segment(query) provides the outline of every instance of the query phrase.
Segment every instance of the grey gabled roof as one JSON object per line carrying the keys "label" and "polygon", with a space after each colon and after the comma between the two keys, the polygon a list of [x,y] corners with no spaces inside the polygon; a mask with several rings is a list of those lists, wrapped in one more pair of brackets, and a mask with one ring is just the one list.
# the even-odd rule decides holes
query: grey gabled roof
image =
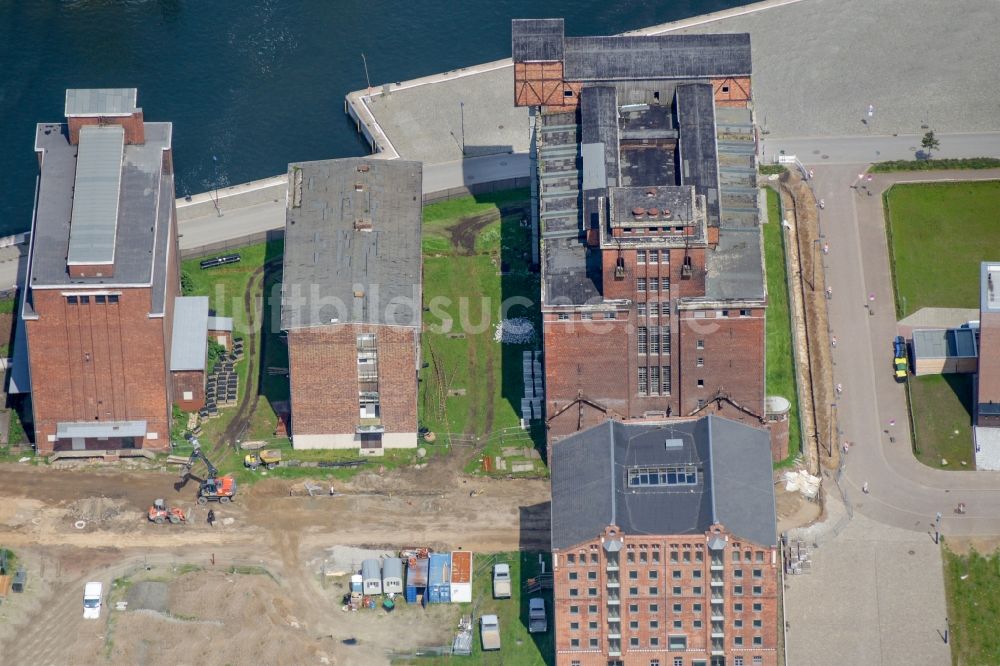
{"label": "grey gabled roof", "polygon": [[290,164],[283,265],[281,323],[283,330],[334,324],[361,323],[421,327],[421,286],[422,166],[420,162],[363,158],[351,158]]}
{"label": "grey gabled roof", "polygon": [[207,350],[207,332],[209,304],[207,296],[191,296],[187,297],[176,297],[174,301],[173,324],[170,363],[170,371],[196,371],[205,369]]}
{"label": "grey gabled roof", "polygon": [[117,89],[70,89],[66,90],[65,109],[64,116],[125,116],[133,114],[136,110],[137,88],[119,88]]}
{"label": "grey gabled roof", "polygon": [[512,53],[514,62],[549,61],[558,61],[563,59],[564,19],[513,19],[512,24]]}
{"label": "grey gabled roof", "polygon": [[571,81],[653,80],[660,79],[697,79],[723,77],[750,76],[752,71],[749,33],[729,34],[570,37],[564,39],[564,77]]}
{"label": "grey gabled roof", "polygon": [[118,211],[121,194],[122,168],[125,142],[124,128],[119,125],[85,126],[80,130],[67,263],[72,265],[113,264],[118,222]]}
{"label": "grey gabled roof", "polygon": [[[550,456],[552,485],[551,542],[554,549],[564,549],[597,537],[609,525],[616,525],[626,534],[685,535],[705,533],[718,522],[735,535],[761,545],[774,546],[777,540],[769,437],[765,431],[714,416],[694,420],[628,425],[612,420],[554,443]],[[692,486],[668,486],[629,488],[626,474],[631,467],[682,465],[694,465],[698,470],[698,482]],[[680,446],[665,447],[667,439],[680,440]]]}

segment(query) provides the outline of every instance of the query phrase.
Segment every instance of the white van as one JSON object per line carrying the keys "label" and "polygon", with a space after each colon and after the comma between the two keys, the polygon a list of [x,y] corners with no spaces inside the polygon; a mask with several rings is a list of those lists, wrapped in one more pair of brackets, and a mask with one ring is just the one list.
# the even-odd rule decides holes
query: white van
{"label": "white van", "polygon": [[103,586],[101,582],[88,582],[85,586],[83,605],[84,606],[83,615],[84,619],[99,619],[101,611]]}

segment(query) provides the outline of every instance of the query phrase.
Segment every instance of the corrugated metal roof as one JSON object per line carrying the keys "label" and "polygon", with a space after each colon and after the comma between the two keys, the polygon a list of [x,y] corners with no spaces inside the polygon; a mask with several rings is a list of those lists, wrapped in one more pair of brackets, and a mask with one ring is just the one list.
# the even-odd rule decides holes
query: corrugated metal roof
{"label": "corrugated metal roof", "polygon": [[512,53],[514,62],[549,61],[559,61],[563,59],[564,25],[564,19],[513,19],[512,24]]}
{"label": "corrugated metal roof", "polygon": [[170,371],[193,371],[205,369],[207,349],[208,296],[195,296],[193,297],[177,297],[174,302],[173,325],[173,334],[171,348]]}
{"label": "corrugated metal roof", "polygon": [[209,316],[208,319],[207,326],[208,330],[215,331],[224,331],[233,332],[233,320],[231,317]]}
{"label": "corrugated metal roof", "polygon": [[569,37],[564,39],[564,75],[567,81],[580,81],[680,79],[743,76],[750,76],[752,71],[749,33],[727,34]]}
{"label": "corrugated metal roof", "polygon": [[117,125],[103,126],[89,126],[81,128],[73,200],[67,263],[87,265],[113,263],[121,188],[124,147],[124,129]]}
{"label": "corrugated metal roof", "polygon": [[130,115],[136,111],[137,88],[117,88],[115,89],[70,89],[66,90],[65,111],[65,116],[111,116]]}
{"label": "corrugated metal roof", "polygon": [[147,430],[147,421],[143,420],[134,421],[104,421],[82,422],[58,422],[56,437],[60,439],[83,438],[128,437],[145,437]]}

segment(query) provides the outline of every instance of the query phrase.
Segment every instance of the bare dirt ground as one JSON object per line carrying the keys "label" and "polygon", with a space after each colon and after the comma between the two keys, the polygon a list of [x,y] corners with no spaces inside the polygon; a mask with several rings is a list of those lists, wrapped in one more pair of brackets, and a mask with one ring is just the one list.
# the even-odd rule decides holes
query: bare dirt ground
{"label": "bare dirt ground", "polygon": [[[28,592],[8,596],[0,606],[0,664],[195,664],[209,657],[220,663],[386,664],[385,650],[448,643],[456,608],[402,609],[388,616],[381,611],[341,613],[342,579],[324,587],[321,574],[328,548],[337,545],[400,547],[418,545],[441,549],[492,551],[548,548],[548,484],[545,480],[474,481],[485,493],[474,498],[460,472],[464,460],[455,455],[421,469],[361,474],[348,483],[336,483],[337,497],[289,496],[302,481],[267,479],[243,490],[232,506],[215,505],[217,526],[206,525],[206,508],[195,505],[196,483],[176,490],[174,473],[135,472],[91,466],[63,469],[15,465],[0,466],[0,545],[13,549],[29,572]],[[112,580],[123,577],[160,579],[169,585],[168,608],[118,611],[106,606],[99,621],[83,621],[81,601],[84,582],[100,579],[110,591]],[[145,511],[157,496],[191,513],[188,525],[156,525],[146,522]],[[232,566],[260,573],[232,574]],[[344,645],[344,639],[356,639],[357,645]]]}

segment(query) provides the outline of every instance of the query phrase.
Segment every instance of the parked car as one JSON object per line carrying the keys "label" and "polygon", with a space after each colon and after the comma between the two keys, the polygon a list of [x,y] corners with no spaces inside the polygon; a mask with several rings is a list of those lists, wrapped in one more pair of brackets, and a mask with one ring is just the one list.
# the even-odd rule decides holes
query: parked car
{"label": "parked car", "polygon": [[510,568],[508,564],[499,563],[494,565],[493,572],[493,596],[497,599],[511,597],[511,585]]}
{"label": "parked car", "polygon": [[482,651],[499,650],[501,647],[501,640],[498,617],[492,614],[490,615],[482,615],[480,619],[481,630]]}
{"label": "parked car", "polygon": [[896,336],[894,340],[894,373],[897,381],[906,381],[908,370],[908,364],[906,343],[903,336]]}
{"label": "parked car", "polygon": [[543,633],[547,632],[547,622],[545,604],[544,598],[534,597],[529,600],[529,623],[528,627],[529,633]]}
{"label": "parked car", "polygon": [[83,617],[86,619],[99,619],[101,611],[102,601],[103,586],[101,582],[88,582],[85,586],[83,605]]}

